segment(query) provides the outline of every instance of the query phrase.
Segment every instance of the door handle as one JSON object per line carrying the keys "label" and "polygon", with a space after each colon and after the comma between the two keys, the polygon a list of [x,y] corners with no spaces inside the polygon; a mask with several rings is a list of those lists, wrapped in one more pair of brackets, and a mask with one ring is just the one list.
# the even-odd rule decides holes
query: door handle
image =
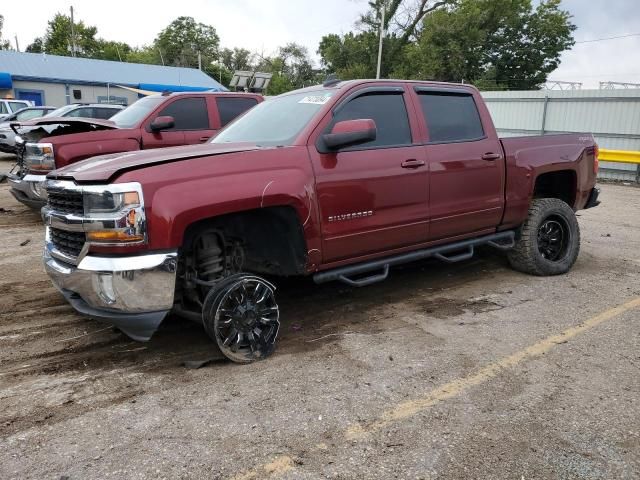
{"label": "door handle", "polygon": [[204,142],[208,141],[211,137],[207,136],[203,136],[199,138],[200,142]]}
{"label": "door handle", "polygon": [[408,168],[412,169],[417,168],[424,166],[425,166],[425,161],[421,160],[414,159],[410,159],[402,162],[401,165],[402,168]]}
{"label": "door handle", "polygon": [[496,153],[489,152],[482,155],[482,160],[492,161],[497,160],[501,158],[501,155]]}

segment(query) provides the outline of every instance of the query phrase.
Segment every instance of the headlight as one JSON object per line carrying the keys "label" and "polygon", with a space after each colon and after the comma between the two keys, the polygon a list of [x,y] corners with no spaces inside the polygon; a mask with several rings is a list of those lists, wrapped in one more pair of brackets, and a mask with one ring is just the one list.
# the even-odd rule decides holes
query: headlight
{"label": "headlight", "polygon": [[146,225],[141,186],[137,183],[129,183],[127,184],[115,184],[104,187],[85,187],[83,191],[84,223],[88,242],[98,245],[117,245],[146,242]]}
{"label": "headlight", "polygon": [[30,171],[37,174],[40,174],[54,170],[55,168],[53,145],[49,143],[27,143],[25,148],[24,159],[25,167]]}
{"label": "headlight", "polygon": [[83,197],[84,211],[87,216],[98,213],[116,212],[128,208],[135,208],[140,206],[140,196],[137,191],[125,192],[117,192],[103,191],[105,192],[85,193]]}

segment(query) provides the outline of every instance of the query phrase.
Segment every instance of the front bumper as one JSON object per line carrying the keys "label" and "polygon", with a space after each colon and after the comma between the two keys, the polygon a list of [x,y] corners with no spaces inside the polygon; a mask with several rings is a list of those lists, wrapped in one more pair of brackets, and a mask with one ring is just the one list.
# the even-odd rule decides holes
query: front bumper
{"label": "front bumper", "polygon": [[131,338],[140,341],[148,341],[173,306],[177,264],[177,252],[157,253],[136,256],[114,257],[85,256],[76,266],[57,259],[55,247],[47,242],[44,252],[44,261],[45,269],[55,285],[75,309],[80,313],[115,326]]}
{"label": "front bumper", "polygon": [[45,187],[46,175],[35,175],[29,174],[21,178],[15,175],[8,175],[7,180],[11,187],[11,192],[15,199],[33,209],[40,210],[46,203],[46,192]]}

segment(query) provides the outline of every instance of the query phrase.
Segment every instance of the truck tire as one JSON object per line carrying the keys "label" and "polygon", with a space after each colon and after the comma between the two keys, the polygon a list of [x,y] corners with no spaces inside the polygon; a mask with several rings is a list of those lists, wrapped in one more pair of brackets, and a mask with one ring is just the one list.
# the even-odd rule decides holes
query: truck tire
{"label": "truck tire", "polygon": [[224,356],[236,363],[249,363],[263,359],[273,353],[280,324],[279,319],[279,309],[274,296],[275,287],[260,277],[245,273],[238,273],[224,279],[207,294],[202,311],[202,319],[206,332],[215,342]]}
{"label": "truck tire", "polygon": [[533,275],[544,276],[559,275],[568,272],[576,261],[580,247],[580,232],[578,223],[574,212],[570,206],[562,200],[554,198],[533,199],[530,207],[528,216],[521,228],[515,246],[508,254],[509,263],[516,270]]}

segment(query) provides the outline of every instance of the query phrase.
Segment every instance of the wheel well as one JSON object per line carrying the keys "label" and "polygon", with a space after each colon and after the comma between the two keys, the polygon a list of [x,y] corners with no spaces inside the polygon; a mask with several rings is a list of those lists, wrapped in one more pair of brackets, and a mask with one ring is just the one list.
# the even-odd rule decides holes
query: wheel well
{"label": "wheel well", "polygon": [[257,273],[286,276],[304,274],[306,270],[307,251],[302,226],[294,209],[287,206],[278,206],[233,213],[201,220],[189,226],[185,233],[183,241],[183,251],[189,252],[193,244],[202,232],[214,230],[220,233],[223,239],[239,242],[245,253],[244,270]]}
{"label": "wheel well", "polygon": [[556,198],[562,200],[573,208],[575,202],[576,196],[577,180],[575,172],[570,170],[563,170],[543,174],[537,177],[533,194],[533,198]]}

